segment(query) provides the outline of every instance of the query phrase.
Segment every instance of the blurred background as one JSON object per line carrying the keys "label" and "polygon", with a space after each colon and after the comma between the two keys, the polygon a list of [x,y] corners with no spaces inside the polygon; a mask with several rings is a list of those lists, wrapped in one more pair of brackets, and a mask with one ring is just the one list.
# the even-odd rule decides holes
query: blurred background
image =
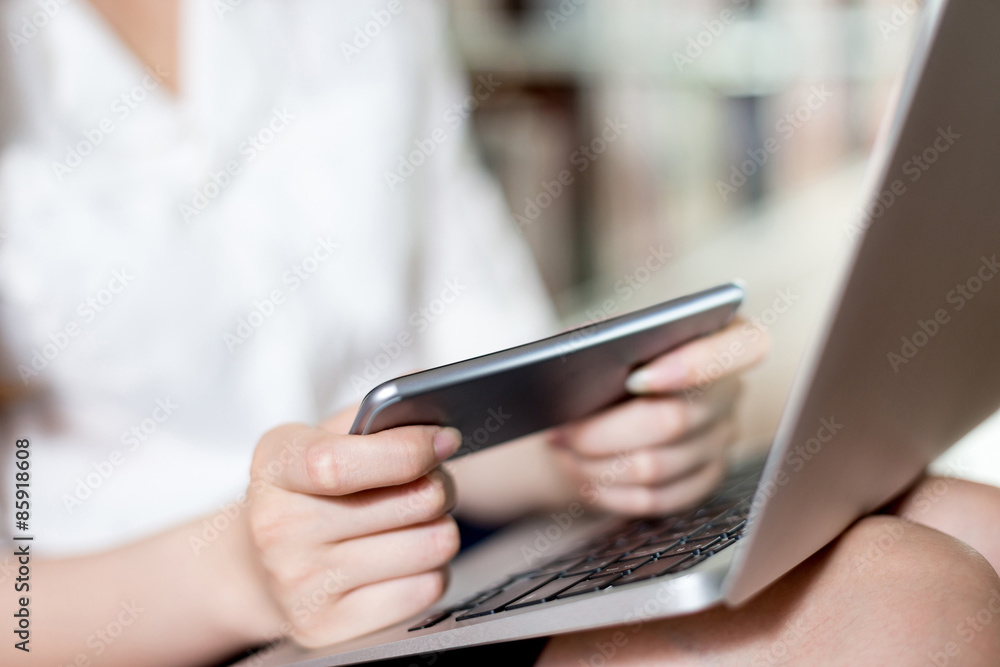
{"label": "blurred background", "polygon": [[[923,3],[906,0],[450,0],[452,35],[472,87],[486,84],[491,92],[470,106],[483,160],[498,177],[512,210],[511,224],[523,234],[535,254],[547,287],[566,325],[583,324],[736,278],[745,279],[750,293],[742,313],[772,335],[773,349],[767,364],[749,374],[740,418],[749,449],[773,434],[799,361],[818,327],[850,253],[868,158],[920,24]],[[992,418],[934,465],[937,471],[1000,484],[1000,420]]]}

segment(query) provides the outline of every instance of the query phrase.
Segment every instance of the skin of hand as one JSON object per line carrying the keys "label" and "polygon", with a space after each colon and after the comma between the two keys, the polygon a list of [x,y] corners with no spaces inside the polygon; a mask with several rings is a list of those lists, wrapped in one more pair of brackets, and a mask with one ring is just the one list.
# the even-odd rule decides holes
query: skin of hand
{"label": "skin of hand", "polygon": [[738,374],[762,361],[770,345],[765,331],[737,317],[725,328],[672,350],[633,372],[625,384],[636,397],[591,417],[550,431],[546,439],[562,469],[575,481],[583,499],[593,507],[627,515],[644,515],[674,511],[696,503],[711,491],[725,473],[729,448],[736,439],[734,408],[741,389]]}
{"label": "skin of hand", "polygon": [[273,600],[276,619],[298,643],[311,648],[361,635],[410,616],[431,605],[443,594],[447,583],[447,564],[459,550],[459,532],[448,512],[456,501],[451,477],[438,467],[461,443],[456,429],[427,426],[402,427],[364,436],[345,435],[354,412],[347,410],[316,428],[295,424],[278,427],[263,436],[255,452],[251,472],[249,515],[250,542]]}

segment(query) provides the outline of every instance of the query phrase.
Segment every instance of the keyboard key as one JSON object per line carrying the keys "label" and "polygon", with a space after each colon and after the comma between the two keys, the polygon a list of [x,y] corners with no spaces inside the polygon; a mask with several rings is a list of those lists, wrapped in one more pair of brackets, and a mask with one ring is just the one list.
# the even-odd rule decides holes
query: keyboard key
{"label": "keyboard key", "polygon": [[738,534],[715,545],[710,549],[710,553],[714,554],[719,552],[730,546],[740,540],[743,536]]}
{"label": "keyboard key", "polygon": [[578,556],[568,560],[562,559],[553,563],[543,566],[533,572],[528,573],[529,578],[536,578],[544,576],[557,575],[567,571],[588,559],[586,556]]}
{"label": "keyboard key", "polygon": [[612,555],[596,558],[589,559],[580,563],[569,570],[562,576],[570,576],[580,574],[591,573],[601,569],[619,560],[621,554],[612,554]]}
{"label": "keyboard key", "polygon": [[635,549],[627,554],[627,558],[634,558],[657,555],[671,548],[679,543],[679,538],[671,537],[665,540],[659,540]]}
{"label": "keyboard key", "polygon": [[687,540],[661,553],[661,557],[666,557],[690,553],[697,554],[710,549],[715,545],[721,542],[722,538],[718,536],[708,536],[706,537],[698,537]]}
{"label": "keyboard key", "polygon": [[535,579],[523,579],[515,582],[498,594],[479,604],[455,619],[461,621],[493,613],[501,609],[507,604],[546,584],[551,579],[537,578]]}
{"label": "keyboard key", "polygon": [[515,609],[548,601],[555,598],[558,594],[572,587],[578,583],[588,578],[591,574],[586,574],[574,577],[565,577],[553,580],[541,587],[519,598],[505,607],[504,610]]}
{"label": "keyboard key", "polygon": [[621,575],[613,574],[615,575],[602,576],[599,574],[592,578],[581,581],[575,585],[556,596],[557,599],[562,599],[573,596],[605,589],[610,586],[612,581],[618,579]]}
{"label": "keyboard key", "polygon": [[715,552],[710,551],[697,554],[690,554],[684,559],[668,568],[661,573],[662,575],[673,574],[689,569],[713,556]]}
{"label": "keyboard key", "polygon": [[454,606],[451,611],[462,611],[470,609],[480,604],[502,592],[503,588],[494,588],[483,591],[481,591],[475,595],[470,597]]}
{"label": "keyboard key", "polygon": [[730,526],[721,526],[711,525],[706,530],[699,534],[699,536],[718,536],[727,539],[735,535],[741,534],[746,525],[746,520],[743,519]]}
{"label": "keyboard key", "polygon": [[443,612],[437,612],[426,618],[415,626],[409,628],[408,631],[413,631],[430,627],[439,623],[445,620],[451,616],[453,612],[452,610],[447,610]]}
{"label": "keyboard key", "polygon": [[641,546],[647,543],[651,537],[644,535],[637,535],[632,537],[618,540],[602,549],[595,551],[591,557],[600,557],[615,554],[621,555]]}
{"label": "keyboard key", "polygon": [[662,575],[668,570],[675,567],[692,558],[691,553],[677,556],[652,560],[637,568],[628,574],[615,581],[614,585],[620,585],[644,580]]}
{"label": "keyboard key", "polygon": [[621,560],[614,563],[601,570],[596,576],[601,576],[613,574],[626,574],[653,559],[649,557],[641,558]]}

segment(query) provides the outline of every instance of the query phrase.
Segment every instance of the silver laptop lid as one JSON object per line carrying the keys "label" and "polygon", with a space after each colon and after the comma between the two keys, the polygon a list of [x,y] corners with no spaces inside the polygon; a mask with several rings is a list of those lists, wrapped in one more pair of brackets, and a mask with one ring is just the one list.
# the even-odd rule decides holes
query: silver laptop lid
{"label": "silver laptop lid", "polygon": [[731,604],[744,601],[821,548],[857,518],[880,507],[911,484],[930,461],[1000,407],[1000,49],[1000,5],[994,0],[952,0],[927,4],[924,22],[896,107],[877,144],[865,214],[846,230],[859,236],[852,267],[810,362],[803,366],[782,420],[754,504],[750,532],[725,583],[725,597]]}

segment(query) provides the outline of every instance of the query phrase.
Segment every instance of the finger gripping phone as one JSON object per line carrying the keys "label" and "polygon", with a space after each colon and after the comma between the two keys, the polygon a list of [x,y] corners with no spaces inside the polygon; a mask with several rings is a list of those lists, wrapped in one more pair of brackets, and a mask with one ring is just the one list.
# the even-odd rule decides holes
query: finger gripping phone
{"label": "finger gripping phone", "polygon": [[587,416],[627,399],[625,380],[634,369],[691,340],[722,328],[731,320],[744,297],[744,289],[736,284],[726,284],[519,346],[397,378],[376,386],[365,396],[350,432],[354,434],[367,434],[405,425],[435,425],[456,427],[463,435],[463,443],[452,459]]}

